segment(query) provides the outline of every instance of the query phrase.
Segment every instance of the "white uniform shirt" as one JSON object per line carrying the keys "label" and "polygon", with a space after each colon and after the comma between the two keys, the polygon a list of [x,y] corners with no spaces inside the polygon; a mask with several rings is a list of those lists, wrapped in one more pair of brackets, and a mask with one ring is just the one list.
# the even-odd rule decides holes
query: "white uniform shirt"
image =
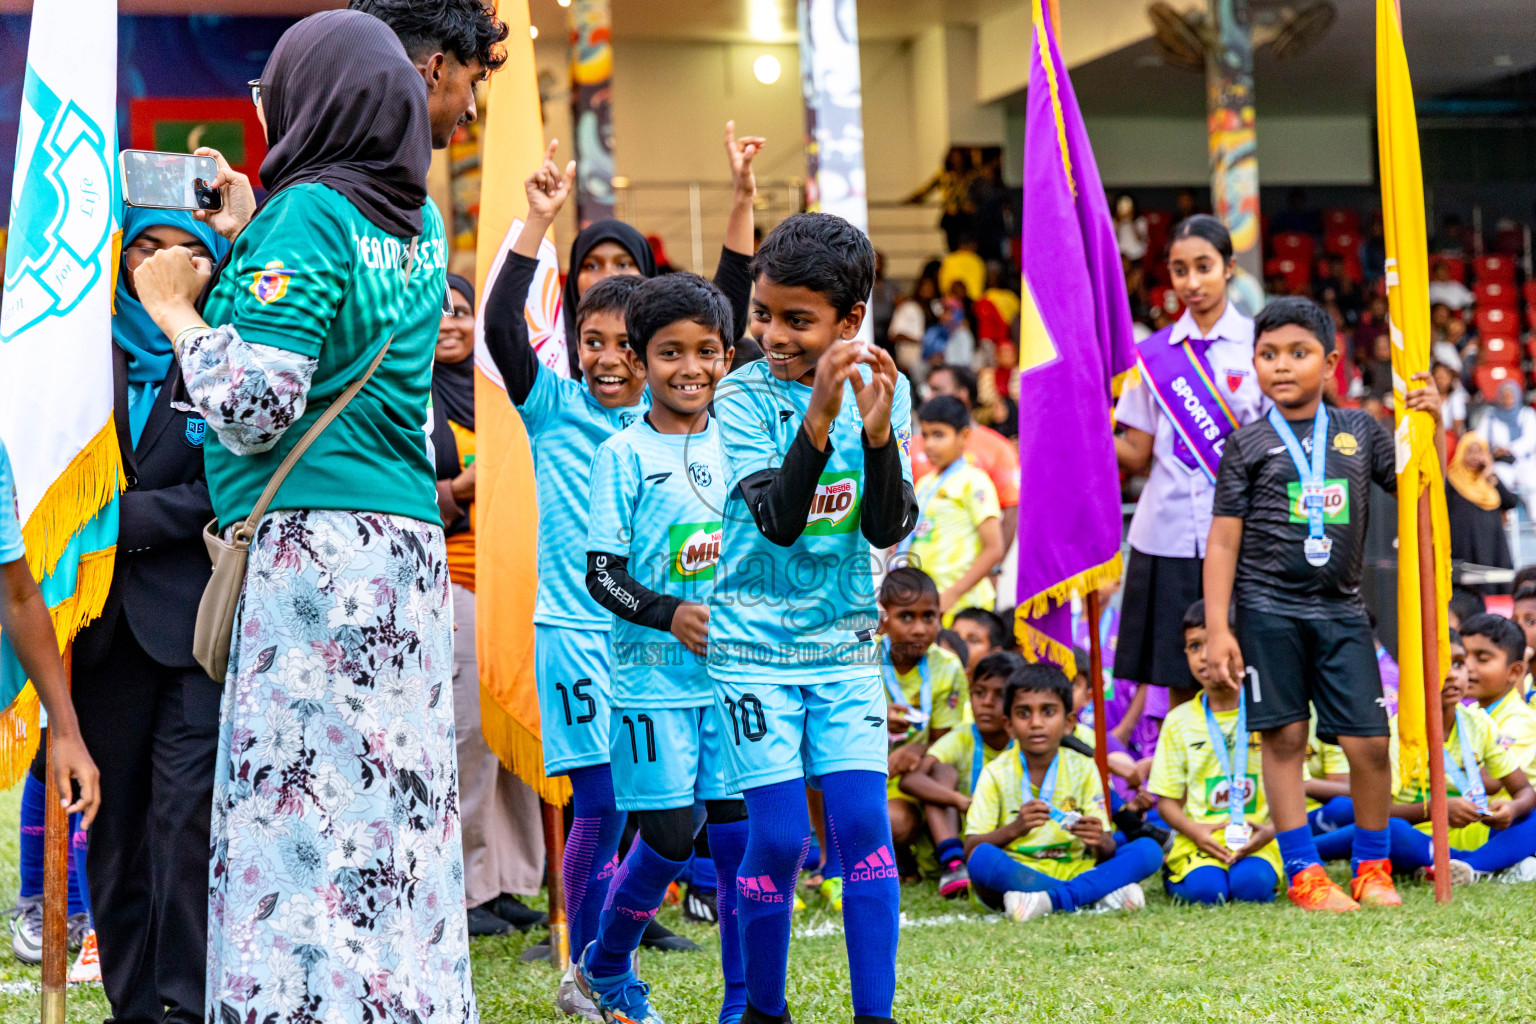
{"label": "white uniform shirt", "polygon": [[[1153,435],[1153,459],[1148,480],[1142,491],[1130,527],[1129,542],[1136,551],[1161,557],[1204,558],[1211,523],[1214,486],[1199,468],[1187,466],[1174,453],[1176,432],[1144,381],[1123,393],[1116,407],[1117,422]],[[1255,421],[1267,411],[1269,403],[1259,388],[1253,365],[1254,323],[1230,302],[1212,330],[1206,357],[1221,395],[1242,426]],[[1192,315],[1187,309],[1173,327],[1168,343],[1177,344],[1200,335]]]}

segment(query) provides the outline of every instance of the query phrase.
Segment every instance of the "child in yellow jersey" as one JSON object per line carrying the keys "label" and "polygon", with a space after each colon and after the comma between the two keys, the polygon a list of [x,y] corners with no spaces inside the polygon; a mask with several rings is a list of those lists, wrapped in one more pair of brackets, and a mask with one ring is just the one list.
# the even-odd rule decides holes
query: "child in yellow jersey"
{"label": "child in yellow jersey", "polygon": [[919,482],[916,494],[920,518],[914,531],[896,550],[932,576],[938,586],[945,627],[950,625],[957,611],[970,607],[992,609],[997,597],[990,576],[1004,555],[999,499],[990,477],[966,460],[965,446],[970,434],[970,412],[959,398],[942,395],[923,404],[918,411],[924,449],[935,472]]}
{"label": "child in yellow jersey", "polygon": [[1011,741],[1002,704],[1006,685],[1015,670],[1025,662],[1018,654],[1000,652],[987,655],[978,663],[969,686],[970,721],[953,730],[931,745],[916,768],[897,779],[901,794],[921,802],[925,825],[934,844],[941,868],[940,893],[948,899],[963,895],[970,885],[960,835],[963,818],[971,804],[974,790],[984,767],[1007,750]]}
{"label": "child in yellow jersey", "polygon": [[[1518,628],[1505,619],[1486,614],[1463,620],[1466,637],[1450,632],[1452,667],[1441,691],[1451,853],[1450,867],[1453,884],[1466,884],[1513,867],[1512,881],[1536,875],[1536,814],[1536,798],[1514,749],[1501,744],[1498,724],[1481,706],[1463,706],[1460,701],[1471,693],[1471,675],[1478,675],[1478,689],[1491,690],[1501,684],[1511,688],[1525,673],[1525,641]],[[1407,788],[1399,782],[1392,809],[1391,854],[1394,870],[1428,869],[1433,864],[1427,790]],[[1395,718],[1391,753],[1395,778],[1400,779]],[[1499,789],[1491,800],[1484,777],[1498,780]]]}
{"label": "child in yellow jersey", "polygon": [[1496,727],[1498,743],[1529,776],[1536,765],[1536,712],[1521,698],[1520,687],[1528,667],[1523,656],[1516,665],[1520,671],[1516,672],[1508,662],[1509,654],[1520,643],[1528,643],[1517,626],[1503,617],[1487,614],[1469,617],[1463,623],[1460,633],[1465,650],[1468,693],[1489,715]]}
{"label": "child in yellow jersey", "polygon": [[1529,672],[1531,654],[1536,651],[1536,581],[1528,581],[1522,583],[1518,581],[1514,589],[1512,615],[1514,621],[1521,629],[1526,639],[1527,674],[1522,681],[1520,691],[1525,700],[1530,701],[1536,687]]}
{"label": "child in yellow jersey", "polygon": [[917,768],[931,745],[962,722],[968,685],[960,659],[935,643],[939,632],[939,591],[933,579],[915,566],[902,566],[888,573],[881,585],[880,666],[888,697],[887,724],[890,738],[888,804],[894,844],[901,848],[921,833],[922,819],[920,804],[899,789],[899,777]]}
{"label": "child in yellow jersey", "polygon": [[[1196,602],[1186,613],[1183,624],[1185,648],[1190,670],[1204,691],[1199,697],[1170,711],[1163,724],[1148,786],[1158,797],[1158,813],[1177,833],[1165,869],[1165,885],[1171,896],[1195,903],[1272,902],[1280,875],[1280,860],[1261,782],[1259,733],[1246,730],[1246,695],[1219,673],[1208,669],[1204,655],[1206,636],[1204,602]],[[1241,791],[1240,804],[1233,806],[1232,792]]]}
{"label": "child in yellow jersey", "polygon": [[1092,760],[1062,748],[1062,740],[1071,732],[1071,684],[1057,668],[1043,664],[1024,664],[1013,673],[1003,697],[1008,731],[1017,748],[996,758],[981,771],[967,816],[965,846],[973,896],[983,905],[1023,922],[1053,912],[1088,908],[1137,910],[1146,902],[1139,882],[1154,873],[1162,862],[1162,851],[1151,838],[1138,838],[1117,849],[1108,827],[1100,780]]}

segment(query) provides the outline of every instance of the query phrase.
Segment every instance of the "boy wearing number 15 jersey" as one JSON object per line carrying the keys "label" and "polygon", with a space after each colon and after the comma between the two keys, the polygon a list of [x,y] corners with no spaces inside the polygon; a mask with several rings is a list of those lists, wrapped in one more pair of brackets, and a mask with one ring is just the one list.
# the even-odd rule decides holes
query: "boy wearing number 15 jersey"
{"label": "boy wearing number 15 jersey", "polygon": [[716,864],[725,994],[719,1019],[734,1024],[745,1003],[732,888],[747,836],[745,805],[724,779],[721,735],[705,658],[709,626],[707,605],[718,569],[725,490],[717,425],[707,412],[717,382],[730,363],[731,306],[717,287],[694,274],[676,273],[647,281],[633,291],[624,315],[632,352],[645,367],[652,405],[641,421],[608,439],[597,449],[591,468],[586,589],[612,615],[612,700],[609,750],[617,807],[634,815],[640,833],[615,873],[593,942],[576,953],[576,982],[610,1023],[661,1024],[630,961],[644,931],[693,852],[696,801],[706,804],[711,852]]}
{"label": "boy wearing number 15 jersey", "polygon": [[750,324],[766,355],[724,379],[715,399],[727,487],[721,560],[710,608],[710,673],[721,715],[728,779],[742,790],[749,813],[749,841],[736,882],[748,1001],[743,1024],[788,1020],[785,987],[793,891],[811,835],[803,780],[822,785],[831,839],[845,871],[843,910],[856,1022],[889,1021],[894,996],[898,892],[886,803],[886,702],[871,637],[878,622],[871,548],[890,548],[913,529],[917,512],[910,467],[910,396],[888,353],[856,341],[873,281],[874,251],[865,233],[835,215],[799,214],[780,223],[763,242],[751,266],[755,284]]}

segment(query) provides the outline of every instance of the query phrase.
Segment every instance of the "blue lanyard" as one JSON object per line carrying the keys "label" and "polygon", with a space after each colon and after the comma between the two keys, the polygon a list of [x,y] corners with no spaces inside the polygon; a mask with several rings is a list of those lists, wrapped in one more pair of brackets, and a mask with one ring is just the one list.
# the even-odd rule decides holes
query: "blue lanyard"
{"label": "blue lanyard", "polygon": [[1509,691],[1503,696],[1501,697],[1486,709],[1491,718],[1497,708],[1509,697]]}
{"label": "blue lanyard", "polygon": [[[1061,826],[1068,816],[1052,803],[1061,756],[1060,750],[1058,749],[1039,788],[1038,798],[1047,805],[1050,819]],[[1021,746],[1018,754],[1021,771],[1021,798],[1023,803],[1027,803],[1036,798],[1031,795],[1031,786],[1028,765]]]}
{"label": "blue lanyard", "polygon": [[1456,724],[1461,752],[1461,766],[1456,764],[1449,751],[1443,751],[1447,774],[1461,795],[1470,799],[1482,814],[1488,811],[1488,798],[1476,757],[1465,713],[1461,705],[1455,707]]}
{"label": "blue lanyard", "polygon": [[932,487],[921,500],[914,530],[897,544],[897,552],[904,554],[910,549],[923,522],[930,502],[943,487],[947,479],[966,465],[964,454],[939,473]]}
{"label": "blue lanyard", "polygon": [[1208,736],[1219,765],[1228,781],[1228,799],[1231,824],[1244,825],[1247,793],[1247,765],[1249,750],[1245,690],[1240,688],[1236,725],[1230,747],[1206,696],[1203,692],[1199,697],[1204,709]]}
{"label": "blue lanyard", "polygon": [[[892,704],[912,711],[907,702],[907,698],[897,679],[891,659],[891,646],[890,637],[885,637],[881,667],[884,681]],[[931,717],[932,699],[932,684],[926,652],[918,663],[921,682],[919,699],[922,722],[912,722],[909,715],[909,724],[918,730],[926,726]]]}
{"label": "blue lanyard", "polygon": [[1314,420],[1310,463],[1291,425],[1274,405],[1269,409],[1268,418],[1273,428],[1284,444],[1299,475],[1308,525],[1308,538],[1305,548],[1308,563],[1320,567],[1328,562],[1330,546],[1326,541],[1324,528],[1325,520],[1324,495],[1327,436],[1327,406],[1319,405]]}
{"label": "blue lanyard", "polygon": [[970,791],[974,795],[984,763],[984,742],[977,726],[972,723],[971,728],[973,739],[973,752]]}

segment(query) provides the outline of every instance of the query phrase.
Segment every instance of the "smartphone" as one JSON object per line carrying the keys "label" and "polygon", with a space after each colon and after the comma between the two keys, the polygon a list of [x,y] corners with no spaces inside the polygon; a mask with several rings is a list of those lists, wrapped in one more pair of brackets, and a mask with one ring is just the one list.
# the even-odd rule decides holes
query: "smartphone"
{"label": "smartphone", "polygon": [[222,195],[211,183],[217,178],[218,166],[214,157],[129,149],[121,152],[119,157],[125,202],[130,206],[163,209],[218,211],[222,208]]}

